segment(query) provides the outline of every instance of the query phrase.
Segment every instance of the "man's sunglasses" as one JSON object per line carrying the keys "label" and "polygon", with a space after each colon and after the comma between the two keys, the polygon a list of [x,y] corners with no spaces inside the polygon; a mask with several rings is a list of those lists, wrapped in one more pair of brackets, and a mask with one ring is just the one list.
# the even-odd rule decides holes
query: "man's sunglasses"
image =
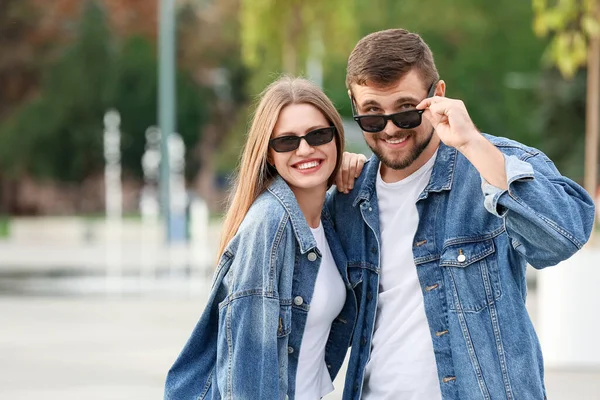
{"label": "man's sunglasses", "polygon": [[[357,114],[354,97],[351,98],[353,117],[363,131],[371,133],[376,133],[384,130],[388,120],[390,120],[398,127],[402,129],[411,129],[420,125],[422,121],[422,114],[424,110],[409,110],[387,115],[378,114],[368,115],[370,114],[360,115],[355,115]],[[434,82],[430,87],[428,91],[427,98],[432,97],[435,92],[436,84],[438,82]]]}
{"label": "man's sunglasses", "polygon": [[335,135],[336,129],[333,125],[329,127],[317,129],[309,132],[303,136],[297,136],[293,135],[277,137],[269,141],[269,145],[275,152],[287,152],[296,150],[300,145],[301,140],[303,139],[311,146],[318,146],[326,144],[332,141]]}

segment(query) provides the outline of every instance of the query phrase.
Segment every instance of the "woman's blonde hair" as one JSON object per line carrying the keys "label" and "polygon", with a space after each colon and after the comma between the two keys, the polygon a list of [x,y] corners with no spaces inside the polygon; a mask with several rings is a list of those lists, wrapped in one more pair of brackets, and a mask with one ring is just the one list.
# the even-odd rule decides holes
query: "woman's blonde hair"
{"label": "woman's blonde hair", "polygon": [[236,175],[233,192],[230,198],[228,210],[223,225],[218,253],[218,258],[222,255],[227,245],[237,232],[250,207],[259,195],[266,190],[278,172],[267,161],[270,139],[282,109],[291,104],[309,104],[317,108],[336,129],[335,141],[337,148],[337,157],[335,169],[329,179],[328,186],[332,185],[342,160],[342,155],[344,147],[344,133],[341,117],[331,101],[316,84],[302,78],[295,78],[284,76],[269,85],[260,95],[260,101],[255,111],[241,159]]}

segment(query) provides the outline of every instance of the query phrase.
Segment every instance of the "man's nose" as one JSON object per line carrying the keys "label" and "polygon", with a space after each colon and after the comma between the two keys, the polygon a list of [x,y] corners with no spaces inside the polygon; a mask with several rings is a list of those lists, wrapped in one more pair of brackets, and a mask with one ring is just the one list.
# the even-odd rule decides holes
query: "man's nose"
{"label": "man's nose", "polygon": [[400,131],[402,129],[395,125],[394,122],[390,119],[386,121],[386,124],[382,132],[390,136]]}

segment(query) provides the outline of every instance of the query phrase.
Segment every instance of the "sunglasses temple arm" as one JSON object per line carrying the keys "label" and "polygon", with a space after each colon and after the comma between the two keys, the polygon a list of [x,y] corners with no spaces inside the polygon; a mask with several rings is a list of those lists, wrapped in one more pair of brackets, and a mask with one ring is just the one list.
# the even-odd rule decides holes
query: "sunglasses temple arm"
{"label": "sunglasses temple arm", "polygon": [[427,97],[429,98],[434,96],[436,89],[438,81],[435,81],[431,86],[428,92],[428,93]]}
{"label": "sunglasses temple arm", "polygon": [[351,98],[351,106],[353,117],[357,116],[358,114],[355,105],[355,100],[353,96]]}

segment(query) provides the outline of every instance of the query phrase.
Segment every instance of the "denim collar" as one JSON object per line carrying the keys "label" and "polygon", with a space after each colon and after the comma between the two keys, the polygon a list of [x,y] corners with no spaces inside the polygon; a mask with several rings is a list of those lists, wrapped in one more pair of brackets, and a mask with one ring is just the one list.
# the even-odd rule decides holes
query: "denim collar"
{"label": "denim collar", "polygon": [[282,204],[290,218],[291,223],[295,236],[300,248],[300,252],[303,254],[316,247],[317,244],[304,215],[301,210],[294,194],[281,176],[277,176],[270,185],[267,190]]}
{"label": "denim collar", "polygon": [[[427,186],[420,195],[418,200],[426,199],[430,192],[439,192],[451,189],[453,180],[457,154],[457,150],[442,143],[440,143],[430,180]],[[353,202],[355,208],[360,202],[369,200],[375,192],[378,169],[379,169],[380,161],[376,155],[373,155],[363,170],[364,178],[356,196]]]}

